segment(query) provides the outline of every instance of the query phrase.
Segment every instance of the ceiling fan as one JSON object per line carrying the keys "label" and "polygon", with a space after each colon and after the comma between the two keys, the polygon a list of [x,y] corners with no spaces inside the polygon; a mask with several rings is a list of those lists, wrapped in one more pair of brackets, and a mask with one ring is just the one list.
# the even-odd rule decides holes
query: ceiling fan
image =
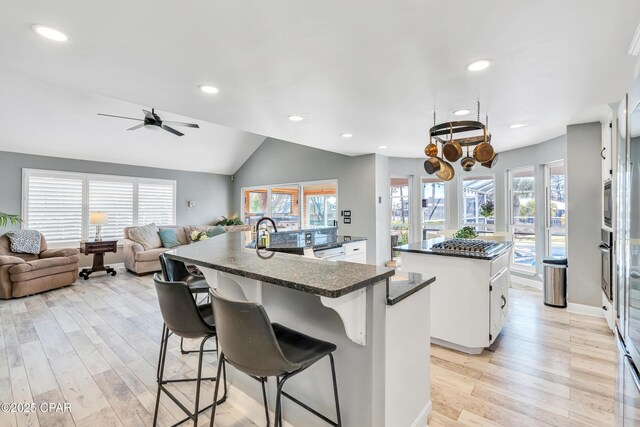
{"label": "ceiling fan", "polygon": [[139,121],[143,122],[126,130],[135,130],[147,126],[154,126],[162,129],[179,136],[183,136],[183,133],[167,125],[168,124],[176,126],[182,126],[194,128],[199,128],[199,124],[170,121],[164,121],[155,113],[155,109],[152,108],[151,112],[143,109],[144,115],[145,113],[144,119],[120,116],[108,114],[98,113],[98,115]]}

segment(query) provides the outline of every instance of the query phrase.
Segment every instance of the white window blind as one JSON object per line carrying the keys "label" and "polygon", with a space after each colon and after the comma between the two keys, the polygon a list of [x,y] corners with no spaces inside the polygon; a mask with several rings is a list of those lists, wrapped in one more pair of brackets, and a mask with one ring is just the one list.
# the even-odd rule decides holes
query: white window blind
{"label": "white window blind", "polygon": [[30,177],[26,186],[27,196],[27,215],[23,215],[26,228],[37,230],[44,234],[48,241],[68,242],[81,240],[82,234],[83,196],[83,178],[56,176],[42,176],[36,175]]}
{"label": "white window blind", "polygon": [[[98,212],[106,212],[108,215],[108,223],[102,227],[102,239],[121,239],[123,235],[123,231],[125,227],[130,226],[134,223],[134,182],[100,180],[89,178],[89,213]],[[89,223],[89,237],[95,236],[95,226]]]}
{"label": "white window blind", "polygon": [[102,239],[122,239],[123,229],[128,226],[149,224],[153,222],[159,225],[175,224],[175,203],[176,181],[168,180],[64,172],[29,169],[23,169],[23,203],[22,216],[24,220],[23,227],[40,231],[50,244],[68,244],[95,237],[95,226],[89,224],[91,212],[104,212],[108,214],[108,222],[102,228]]}
{"label": "white window blind", "polygon": [[138,218],[140,224],[145,224],[154,223],[157,225],[174,223],[175,197],[175,184],[149,183],[140,183],[138,190]]}

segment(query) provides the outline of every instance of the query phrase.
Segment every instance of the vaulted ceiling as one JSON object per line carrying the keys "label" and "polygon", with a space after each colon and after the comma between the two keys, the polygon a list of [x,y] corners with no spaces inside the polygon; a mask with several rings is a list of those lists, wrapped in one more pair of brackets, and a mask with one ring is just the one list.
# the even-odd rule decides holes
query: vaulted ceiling
{"label": "vaulted ceiling", "polygon": [[[156,147],[199,147],[183,151],[182,156],[209,157],[207,168],[200,164],[192,169],[230,172],[257,147],[263,135],[351,155],[375,152],[384,144],[386,156],[420,157],[435,107],[439,121],[451,119],[453,109],[474,108],[478,98],[489,115],[494,144],[499,151],[541,142],[564,133],[567,124],[599,120],[607,104],[620,99],[632,81],[636,59],[626,53],[640,18],[640,2],[633,0],[606,2],[599,0],[541,0],[447,1],[399,0],[386,2],[322,0],[235,1],[195,0],[184,2],[153,0],[93,2],[73,0],[63,2],[23,0],[5,5],[0,16],[0,68],[12,74],[91,98],[82,108],[64,103],[76,103],[76,97],[44,99],[47,95],[10,98],[0,97],[0,125],[16,121],[12,116],[37,111],[43,120],[52,115],[64,125],[54,128],[62,153],[79,149],[64,146],[66,130],[76,137],[108,133],[112,140],[120,134],[126,147]],[[136,114],[140,105],[223,126],[236,136],[203,138],[205,130],[176,139],[153,132],[125,133],[126,123],[95,117],[96,110],[123,115]],[[62,30],[70,37],[67,43],[55,43],[38,37],[29,27],[36,22]],[[475,74],[464,68],[470,61],[491,57],[494,66]],[[220,90],[216,95],[203,94],[196,86],[209,83]],[[212,156],[221,146],[229,146],[231,160]],[[104,152],[104,146],[85,147],[82,156]],[[295,124],[286,118],[295,113],[306,119]],[[24,102],[24,110],[13,110],[9,102]],[[528,126],[511,130],[508,125],[523,122]],[[0,136],[0,150],[7,139]]]}

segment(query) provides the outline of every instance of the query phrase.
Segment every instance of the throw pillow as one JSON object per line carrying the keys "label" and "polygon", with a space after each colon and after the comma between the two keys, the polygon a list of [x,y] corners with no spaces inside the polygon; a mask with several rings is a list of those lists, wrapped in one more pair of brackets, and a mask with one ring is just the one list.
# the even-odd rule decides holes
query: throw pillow
{"label": "throw pillow", "polygon": [[6,233],[11,243],[11,251],[15,253],[34,254],[39,254],[40,252],[41,235],[38,231],[32,230],[18,230],[16,231]]}
{"label": "throw pillow", "polygon": [[178,241],[176,229],[168,228],[159,231],[158,234],[162,242],[162,245],[166,248],[174,248],[181,245],[179,241]]}
{"label": "throw pillow", "polygon": [[218,235],[223,234],[227,232],[223,226],[219,225],[213,227],[209,230],[206,233],[208,237],[213,237]]}
{"label": "throw pillow", "polygon": [[143,226],[136,227],[129,230],[129,235],[130,239],[142,245],[145,250],[153,249],[162,247],[162,242],[159,235],[159,230],[157,226],[153,223]]}

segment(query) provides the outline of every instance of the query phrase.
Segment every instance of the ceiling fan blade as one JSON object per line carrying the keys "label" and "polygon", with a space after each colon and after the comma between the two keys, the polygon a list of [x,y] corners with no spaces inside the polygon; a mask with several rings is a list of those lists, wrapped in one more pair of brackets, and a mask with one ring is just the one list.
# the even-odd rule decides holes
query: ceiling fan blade
{"label": "ceiling fan blade", "polygon": [[130,120],[143,121],[142,119],[129,117],[114,115],[99,113],[96,114],[103,116],[119,118],[126,119]]}
{"label": "ceiling fan blade", "polygon": [[143,127],[146,125],[143,123],[137,125],[127,129],[129,131],[138,129]]}
{"label": "ceiling fan blade", "polygon": [[178,126],[181,126],[193,128],[199,128],[199,126],[198,124],[188,123],[179,122],[169,121],[164,121],[162,122],[166,124],[166,123]]}
{"label": "ceiling fan blade", "polygon": [[162,126],[161,124],[161,128],[174,134],[178,136],[183,136],[184,134],[170,127],[163,124]]}

